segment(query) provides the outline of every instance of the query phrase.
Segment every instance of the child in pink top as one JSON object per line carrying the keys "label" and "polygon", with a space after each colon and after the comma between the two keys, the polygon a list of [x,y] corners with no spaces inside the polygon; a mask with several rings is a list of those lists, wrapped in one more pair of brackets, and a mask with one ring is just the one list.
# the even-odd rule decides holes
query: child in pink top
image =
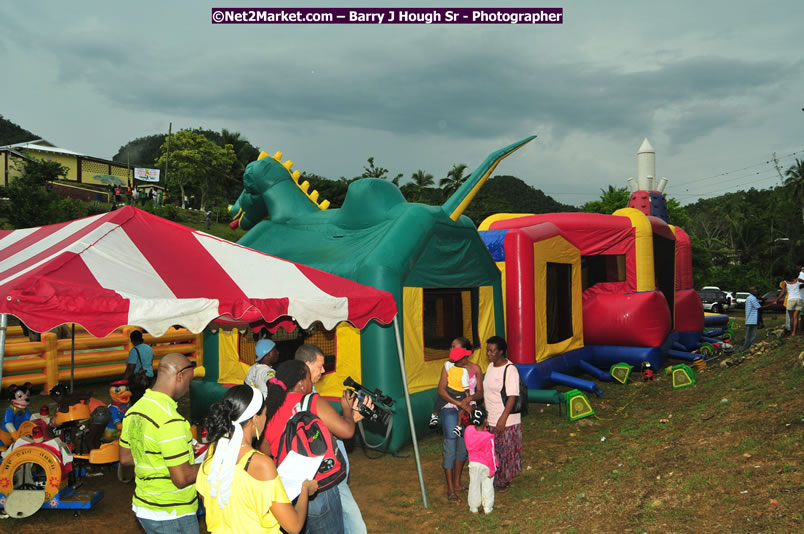
{"label": "child in pink top", "polygon": [[486,431],[487,415],[484,409],[478,407],[471,412],[471,425],[464,430],[464,439],[468,454],[470,482],[469,486],[468,499],[469,508],[472,513],[477,513],[482,504],[485,514],[489,514],[493,511],[494,499],[494,488],[493,483],[496,470],[496,462],[494,450],[494,437],[490,432]]}

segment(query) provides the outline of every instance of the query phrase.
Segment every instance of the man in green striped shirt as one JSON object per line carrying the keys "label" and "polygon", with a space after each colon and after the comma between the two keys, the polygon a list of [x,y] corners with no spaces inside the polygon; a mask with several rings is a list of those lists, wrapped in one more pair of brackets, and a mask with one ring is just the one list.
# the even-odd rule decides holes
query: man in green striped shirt
{"label": "man in green striped shirt", "polygon": [[120,462],[124,465],[135,465],[136,488],[132,503],[132,509],[141,525],[148,534],[174,533],[187,534],[197,534],[199,530],[197,517],[198,497],[194,486],[199,465],[194,463],[191,429],[188,421],[177,412],[177,401],[189,391],[195,364],[182,355],[174,353],[163,357],[159,365],[156,383],[128,411],[124,419],[120,440]]}

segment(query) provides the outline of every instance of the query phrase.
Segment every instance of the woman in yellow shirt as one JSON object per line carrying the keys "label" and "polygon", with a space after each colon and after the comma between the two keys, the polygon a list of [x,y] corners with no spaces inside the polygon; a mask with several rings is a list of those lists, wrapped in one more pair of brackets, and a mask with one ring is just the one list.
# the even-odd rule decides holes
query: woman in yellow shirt
{"label": "woman in yellow shirt", "polygon": [[195,487],[205,502],[207,528],[212,534],[235,533],[279,533],[281,528],[292,534],[300,532],[306,520],[308,497],[317,491],[317,482],[308,480],[304,482],[295,508],[291,503],[279,478],[273,460],[252,448],[252,441],[263,433],[267,421],[274,414],[266,414],[265,401],[260,391],[246,384],[229,388],[221,401],[213,405],[205,422],[210,441],[214,442],[198,473]]}

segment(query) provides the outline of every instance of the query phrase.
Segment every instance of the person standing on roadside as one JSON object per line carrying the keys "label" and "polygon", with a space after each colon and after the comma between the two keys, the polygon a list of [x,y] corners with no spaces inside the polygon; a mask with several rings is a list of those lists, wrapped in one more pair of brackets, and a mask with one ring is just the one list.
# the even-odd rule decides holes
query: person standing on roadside
{"label": "person standing on roadside", "polygon": [[757,296],[758,289],[754,286],[753,286],[749,288],[749,295],[745,301],[745,327],[746,331],[744,344],[742,350],[745,351],[750,347],[756,338],[758,322],[758,314],[760,306]]}
{"label": "person standing on roadside", "polygon": [[802,308],[802,297],[800,289],[799,273],[797,272],[789,277],[789,279],[784,280],[785,287],[783,287],[782,292],[779,297],[780,300],[784,295],[787,295],[787,301],[786,310],[790,317],[790,335],[795,337],[797,330],[799,315]]}

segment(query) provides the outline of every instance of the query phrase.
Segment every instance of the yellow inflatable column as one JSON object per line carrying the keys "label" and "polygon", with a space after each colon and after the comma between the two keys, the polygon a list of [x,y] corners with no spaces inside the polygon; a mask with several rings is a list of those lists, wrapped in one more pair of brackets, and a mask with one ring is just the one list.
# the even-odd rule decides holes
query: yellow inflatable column
{"label": "yellow inflatable column", "polygon": [[635,230],[635,251],[636,273],[637,276],[636,285],[636,291],[656,291],[653,245],[653,232],[651,224],[646,215],[640,211],[634,208],[624,208],[615,211],[613,215],[627,217],[630,219],[632,226]]}

